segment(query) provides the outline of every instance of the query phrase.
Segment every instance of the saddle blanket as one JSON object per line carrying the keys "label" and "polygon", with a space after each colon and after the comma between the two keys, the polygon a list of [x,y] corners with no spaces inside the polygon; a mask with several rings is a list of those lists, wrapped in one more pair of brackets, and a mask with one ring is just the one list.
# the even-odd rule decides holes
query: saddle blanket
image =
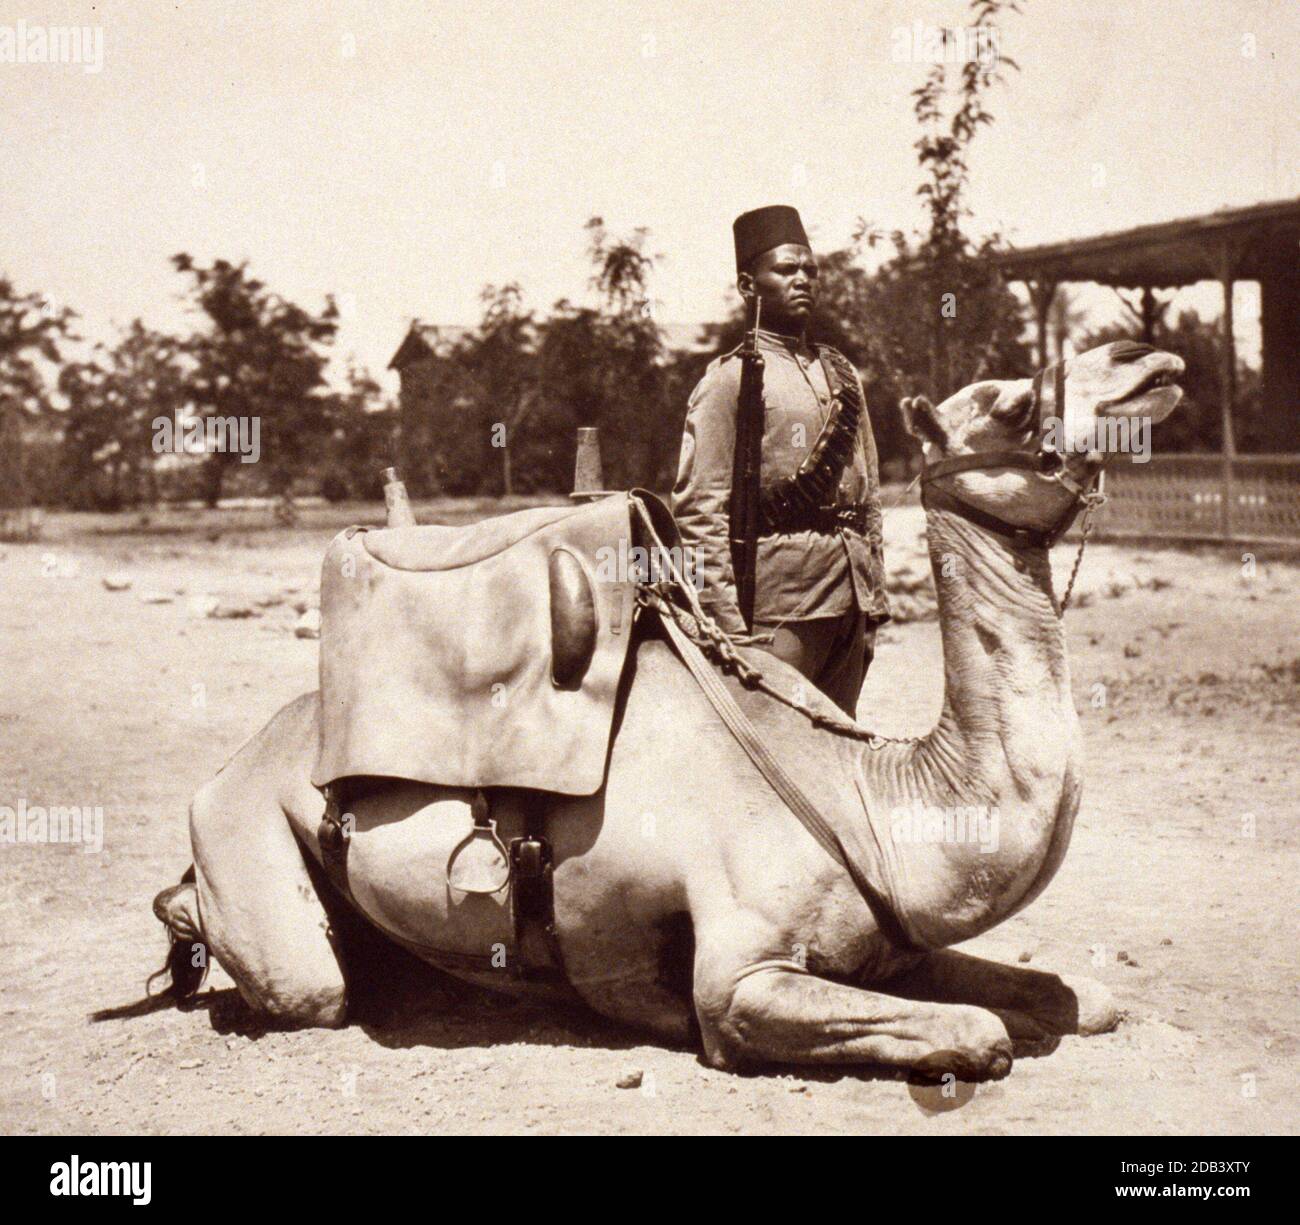
{"label": "saddle blanket", "polygon": [[608,562],[627,553],[633,534],[630,496],[623,493],[585,504],[524,510],[465,527],[413,526],[376,530],[351,528],[333,539],[322,568],[320,663],[321,746],[312,781],[318,788],[352,776],[387,776],[458,787],[518,787],[577,795],[593,794],[603,783],[617,694],[633,627],[636,581]]}

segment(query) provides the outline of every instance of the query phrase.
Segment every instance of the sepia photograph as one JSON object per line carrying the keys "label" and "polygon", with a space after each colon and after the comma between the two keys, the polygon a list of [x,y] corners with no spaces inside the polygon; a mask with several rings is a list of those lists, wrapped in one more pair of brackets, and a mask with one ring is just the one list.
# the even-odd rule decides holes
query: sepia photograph
{"label": "sepia photograph", "polygon": [[[1292,0],[480,0],[0,0],[0,1121],[13,1177],[37,1197],[188,1207],[212,1137],[243,1137],[235,1159],[279,1179],[289,1138],[386,1137],[408,1180],[426,1177],[408,1145],[428,1136],[898,1136],[889,1161],[926,1179],[938,1168],[904,1137],[1053,1137],[1083,1200],[1255,1198],[1282,1171],[1253,1142],[1300,1131],[1300,6]],[[987,1163],[948,1147],[950,1177],[985,1178]]]}

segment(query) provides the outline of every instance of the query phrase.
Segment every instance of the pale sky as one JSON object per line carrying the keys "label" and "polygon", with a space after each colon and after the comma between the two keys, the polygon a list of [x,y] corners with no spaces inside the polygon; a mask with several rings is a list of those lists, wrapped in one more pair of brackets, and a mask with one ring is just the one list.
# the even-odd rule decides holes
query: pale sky
{"label": "pale sky", "polygon": [[[845,243],[859,214],[889,229],[919,224],[910,91],[923,80],[926,65],[894,58],[913,24],[962,26],[966,7],[952,0],[778,2],[502,3],[329,2],[83,3],[0,0],[0,26],[89,25],[103,28],[103,70],[72,64],[0,63],[0,268],[23,290],[40,291],[80,312],[85,333],[102,339],[137,315],[163,329],[182,323],[171,253],[244,260],[274,289],[312,309],[332,290],[347,310],[338,348],[381,373],[413,316],[448,324],[474,321],[482,284],[519,280],[534,309],[586,294],[583,222],[597,212],[616,234],[646,225],[664,259],[653,288],[668,322],[710,321],[727,309],[732,271],[730,224],[735,213],[769,202],[795,203],[821,250]],[[998,121],[975,144],[973,205],[980,225],[998,224],[1020,245],[1084,235],[1300,194],[1300,4],[1295,0],[1024,0],[1024,14],[1006,18],[1000,45],[1022,68],[990,101]]]}

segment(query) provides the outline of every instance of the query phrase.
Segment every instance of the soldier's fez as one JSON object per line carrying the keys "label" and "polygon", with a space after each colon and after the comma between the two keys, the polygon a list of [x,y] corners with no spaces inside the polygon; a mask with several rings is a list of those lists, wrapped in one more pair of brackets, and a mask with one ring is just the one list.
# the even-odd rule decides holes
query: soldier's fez
{"label": "soldier's fez", "polygon": [[753,259],[764,252],[788,243],[811,246],[797,210],[789,205],[771,205],[741,214],[733,223],[737,272],[744,270]]}

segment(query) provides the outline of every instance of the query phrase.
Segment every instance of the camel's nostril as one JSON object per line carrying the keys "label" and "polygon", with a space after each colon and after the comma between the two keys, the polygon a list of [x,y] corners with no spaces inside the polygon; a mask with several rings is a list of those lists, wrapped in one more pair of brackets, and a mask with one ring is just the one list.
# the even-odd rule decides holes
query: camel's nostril
{"label": "camel's nostril", "polygon": [[1155,352],[1154,346],[1136,341],[1119,341],[1114,344],[1111,354],[1112,359],[1118,362],[1132,362]]}

